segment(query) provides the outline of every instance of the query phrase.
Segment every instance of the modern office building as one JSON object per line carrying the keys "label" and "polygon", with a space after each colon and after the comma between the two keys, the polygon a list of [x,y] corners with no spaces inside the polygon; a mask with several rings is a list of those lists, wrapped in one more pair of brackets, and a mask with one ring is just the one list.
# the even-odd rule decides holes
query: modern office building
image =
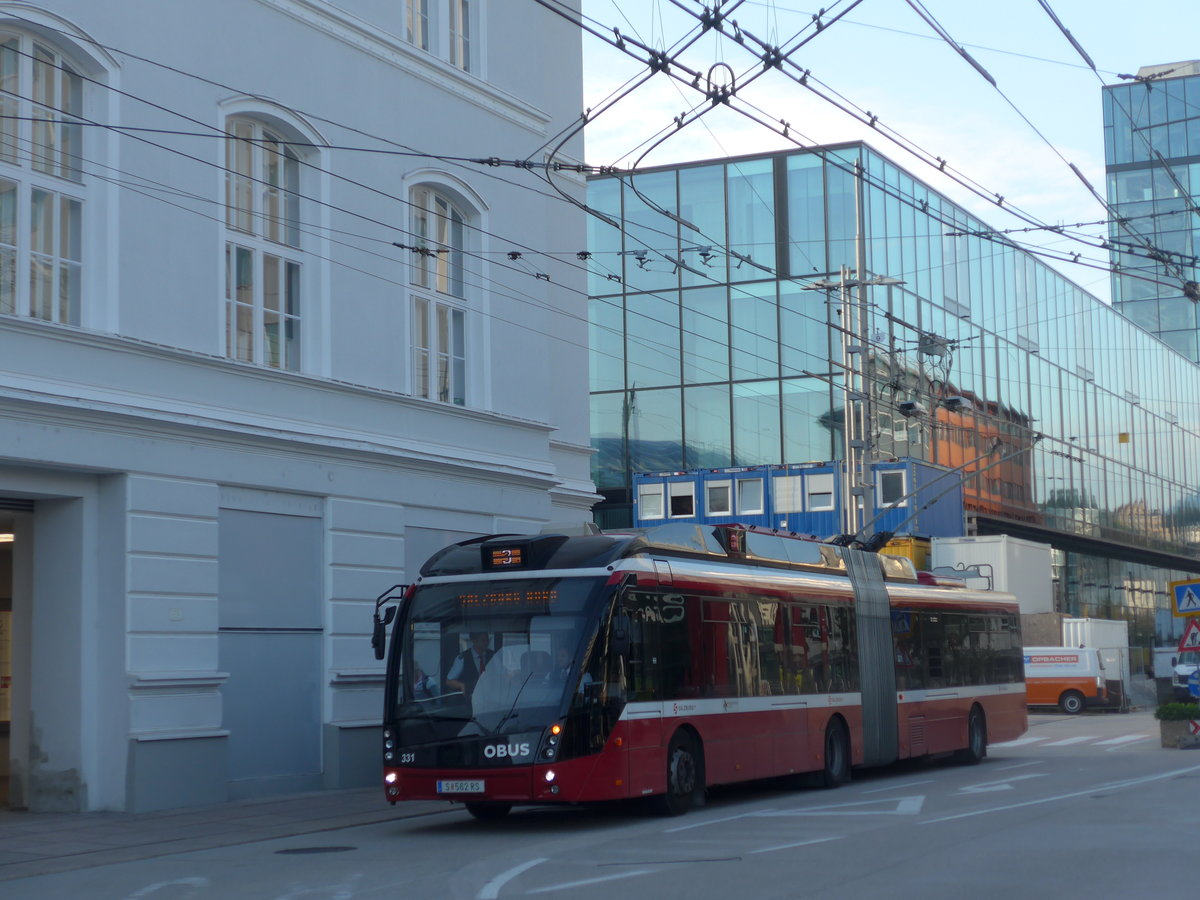
{"label": "modern office building", "polygon": [[[430,553],[464,537],[591,519],[586,371],[586,294],[582,268],[517,251],[584,245],[584,215],[530,173],[463,163],[463,157],[524,159],[578,119],[582,101],[581,33],[560,17],[531,5],[515,17],[496,4],[448,0],[220,0],[147,4],[140,0],[0,2],[0,799],[39,810],[146,810],[314,788],[370,785],[380,777],[383,667],[369,647],[374,597],[412,578]],[[579,174],[560,173],[557,186],[582,201],[587,187]],[[579,160],[583,139],[574,139],[559,160]]]}
{"label": "modern office building", "polygon": [[596,514],[604,526],[629,522],[634,474],[845,460],[866,508],[872,479],[861,476],[880,460],[914,458],[963,474],[967,534],[1006,534],[1053,545],[1056,609],[1070,615],[1127,618],[1136,646],[1166,641],[1178,628],[1168,610],[1167,584],[1200,571],[1200,369],[1189,360],[863,143],[802,151],[703,162],[591,179],[591,340],[593,474],[604,499]]}
{"label": "modern office building", "polygon": [[1200,60],[1142,67],[1131,81],[1103,88],[1103,109],[1108,199],[1117,219],[1109,226],[1115,272],[1112,279],[1113,305],[1123,314],[1193,361],[1200,360],[1200,227]]}

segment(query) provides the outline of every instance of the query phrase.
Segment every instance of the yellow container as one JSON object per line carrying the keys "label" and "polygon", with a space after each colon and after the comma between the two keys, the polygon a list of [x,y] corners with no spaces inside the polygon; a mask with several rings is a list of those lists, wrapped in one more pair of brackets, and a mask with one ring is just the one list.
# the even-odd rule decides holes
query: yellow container
{"label": "yellow container", "polygon": [[930,569],[931,539],[912,536],[899,536],[893,538],[883,547],[881,552],[893,555],[906,557],[911,560],[918,571]]}

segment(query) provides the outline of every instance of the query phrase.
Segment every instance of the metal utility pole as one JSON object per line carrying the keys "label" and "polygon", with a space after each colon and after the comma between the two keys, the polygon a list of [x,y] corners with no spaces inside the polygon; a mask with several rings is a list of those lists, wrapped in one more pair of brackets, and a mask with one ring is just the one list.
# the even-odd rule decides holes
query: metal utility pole
{"label": "metal utility pole", "polygon": [[[802,289],[830,291],[838,289],[841,345],[844,370],[843,449],[844,476],[842,480],[842,529],[844,534],[858,535],[864,524],[867,509],[873,508],[873,486],[869,470],[870,453],[871,393],[866,383],[865,358],[868,347],[866,287],[876,285],[890,286],[906,283],[900,279],[882,276],[859,279],[854,270],[842,265],[838,281],[824,280],[809,283]],[[860,289],[855,300],[850,290],[854,286]]]}

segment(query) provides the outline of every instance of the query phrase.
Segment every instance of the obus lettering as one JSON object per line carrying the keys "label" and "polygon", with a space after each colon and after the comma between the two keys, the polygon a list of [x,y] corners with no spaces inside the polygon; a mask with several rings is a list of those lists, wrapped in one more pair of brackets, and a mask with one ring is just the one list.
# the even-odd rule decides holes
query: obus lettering
{"label": "obus lettering", "polygon": [[527,742],[517,744],[501,744],[489,745],[484,748],[484,756],[490,759],[495,758],[505,758],[526,756],[530,754],[530,746]]}

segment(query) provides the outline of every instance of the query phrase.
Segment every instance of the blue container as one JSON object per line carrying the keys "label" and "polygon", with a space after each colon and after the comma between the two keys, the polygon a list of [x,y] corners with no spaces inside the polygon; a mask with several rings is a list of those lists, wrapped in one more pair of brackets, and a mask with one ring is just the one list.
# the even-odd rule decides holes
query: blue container
{"label": "blue container", "polygon": [[[642,528],[672,521],[705,524],[737,523],[824,537],[841,533],[844,471],[840,462],[771,466],[735,467],[634,475],[634,525]],[[962,536],[964,529],[962,474],[923,461],[907,458],[877,462],[871,465],[873,507],[867,511],[864,537],[879,531],[926,536]]]}

